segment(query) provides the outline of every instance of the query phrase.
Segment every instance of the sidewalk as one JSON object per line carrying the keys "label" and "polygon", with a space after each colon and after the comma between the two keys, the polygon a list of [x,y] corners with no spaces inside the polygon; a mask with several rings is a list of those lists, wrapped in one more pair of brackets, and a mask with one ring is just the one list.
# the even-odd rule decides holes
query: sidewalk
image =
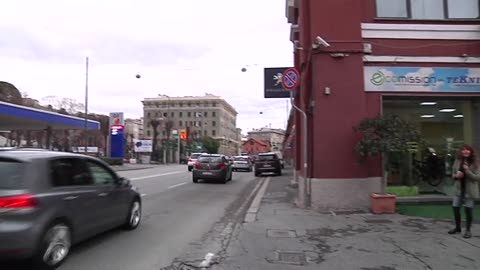
{"label": "sidewalk", "polygon": [[122,165],[112,165],[111,168],[116,171],[122,171],[137,170],[153,168],[158,167],[164,165],[162,164],[137,164],[125,163]]}
{"label": "sidewalk", "polygon": [[375,215],[368,213],[320,213],[295,207],[293,203],[297,190],[288,186],[292,174],[291,170],[286,170],[283,176],[271,176],[270,183],[261,202],[260,208],[255,220],[238,226],[226,251],[227,257],[211,269],[246,269],[250,270],[285,269],[337,269],[341,270],[356,269],[366,270],[435,269],[480,269],[480,225],[474,223],[472,239],[464,239],[459,235],[450,236],[446,232],[452,227],[451,222],[424,218],[403,216],[398,214],[388,215]]}

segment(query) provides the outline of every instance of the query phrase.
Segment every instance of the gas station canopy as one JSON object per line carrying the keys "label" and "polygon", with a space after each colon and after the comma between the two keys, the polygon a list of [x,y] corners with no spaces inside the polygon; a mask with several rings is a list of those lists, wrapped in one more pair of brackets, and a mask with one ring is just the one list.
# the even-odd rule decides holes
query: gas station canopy
{"label": "gas station canopy", "polygon": [[[66,129],[85,129],[85,119],[73,116],[65,115],[54,112],[46,111],[41,110],[0,101],[0,130],[43,130],[50,126],[53,130]],[[100,129],[100,123],[97,121],[87,120],[87,129],[94,130]]]}

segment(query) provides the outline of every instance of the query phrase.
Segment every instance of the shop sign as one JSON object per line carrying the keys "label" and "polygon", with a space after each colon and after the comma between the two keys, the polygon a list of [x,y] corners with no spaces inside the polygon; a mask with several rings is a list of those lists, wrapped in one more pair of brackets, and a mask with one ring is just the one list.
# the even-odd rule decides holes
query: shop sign
{"label": "shop sign", "polygon": [[284,72],[291,68],[287,67],[280,67],[276,68],[264,68],[264,98],[290,98],[290,91],[286,91],[282,83],[282,79]]}
{"label": "shop sign", "polygon": [[457,68],[435,67],[402,67],[380,66],[368,66],[364,68],[364,83],[365,91],[383,91],[410,92],[414,91],[423,92],[480,92],[480,68]]}

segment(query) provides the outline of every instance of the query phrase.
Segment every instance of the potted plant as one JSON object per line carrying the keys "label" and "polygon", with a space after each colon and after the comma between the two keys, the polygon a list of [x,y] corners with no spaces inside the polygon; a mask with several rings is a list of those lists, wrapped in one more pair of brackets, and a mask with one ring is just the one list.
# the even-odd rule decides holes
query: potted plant
{"label": "potted plant", "polygon": [[396,196],[392,194],[387,194],[386,190],[389,168],[389,156],[393,153],[408,153],[412,143],[423,144],[423,140],[419,129],[412,123],[401,118],[397,115],[391,114],[387,114],[372,118],[367,118],[362,120],[354,129],[357,133],[360,133],[361,137],[355,147],[356,152],[360,155],[360,160],[363,161],[371,157],[380,157],[382,161],[383,177],[382,177],[380,193],[371,193],[371,202],[372,212],[376,214],[389,213],[395,213]]}

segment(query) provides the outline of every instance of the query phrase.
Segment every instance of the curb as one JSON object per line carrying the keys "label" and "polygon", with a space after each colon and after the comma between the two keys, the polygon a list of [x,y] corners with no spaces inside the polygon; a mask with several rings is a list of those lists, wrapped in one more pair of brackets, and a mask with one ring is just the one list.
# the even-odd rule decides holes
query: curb
{"label": "curb", "polygon": [[[270,181],[270,177],[267,177],[265,181],[264,181],[259,189],[259,190],[252,202],[245,216],[244,221],[246,223],[254,222],[255,221],[260,207],[261,201],[265,193],[267,188]],[[253,191],[255,192],[258,187]]]}
{"label": "curb", "polygon": [[126,171],[141,170],[146,169],[155,168],[155,166],[150,166],[148,167],[132,168],[125,168],[117,167],[119,168],[113,167],[112,168],[116,171]]}

